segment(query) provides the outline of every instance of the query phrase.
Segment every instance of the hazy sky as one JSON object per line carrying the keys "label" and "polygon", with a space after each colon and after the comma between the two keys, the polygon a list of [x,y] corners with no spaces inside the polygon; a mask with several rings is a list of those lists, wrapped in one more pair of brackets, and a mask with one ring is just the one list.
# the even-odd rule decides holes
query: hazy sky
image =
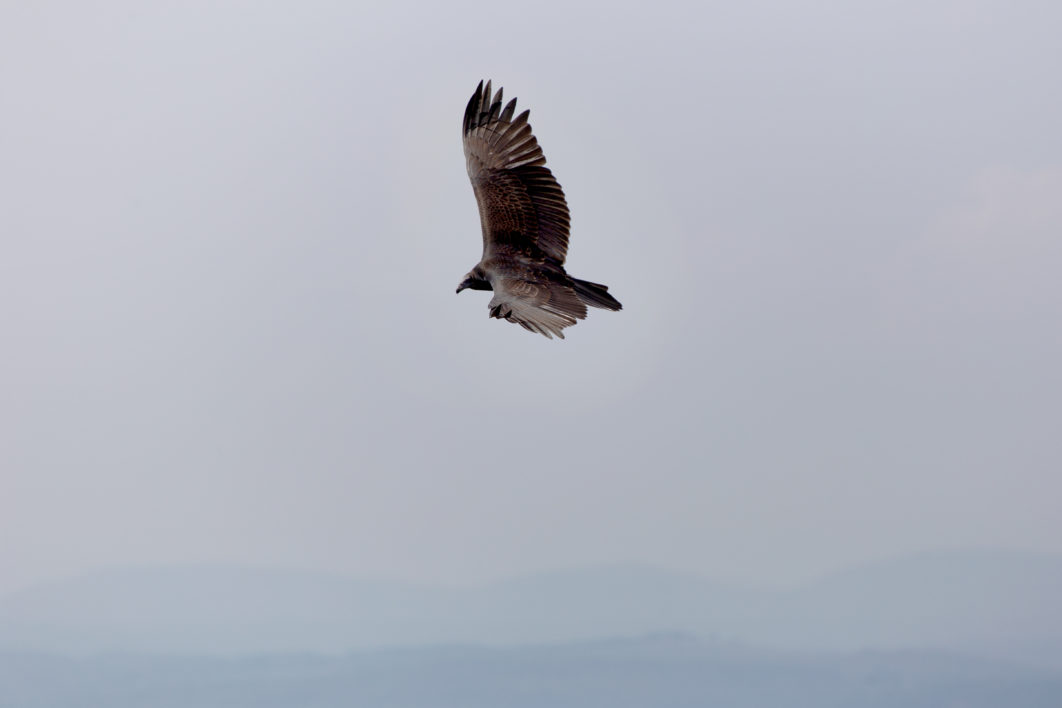
{"label": "hazy sky", "polygon": [[[855,561],[936,548],[995,547],[1062,552],[1062,46],[1057,2],[988,1],[672,3],[422,3],[371,9],[347,2],[184,2],[5,3],[0,24],[0,592],[101,565],[224,562],[300,567],[437,582],[476,582],[527,571],[591,563],[638,561],[734,580],[786,584]],[[487,318],[488,294],[453,290],[480,255],[479,218],[465,173],[459,127],[465,104],[480,78],[492,78],[531,111],[531,122],[573,211],[569,271],[610,286],[625,311],[596,312],[557,342]]]}

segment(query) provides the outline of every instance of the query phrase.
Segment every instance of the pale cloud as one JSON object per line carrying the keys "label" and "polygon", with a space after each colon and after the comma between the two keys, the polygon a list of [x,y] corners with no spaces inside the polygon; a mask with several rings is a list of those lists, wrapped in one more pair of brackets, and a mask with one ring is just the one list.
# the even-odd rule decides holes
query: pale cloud
{"label": "pale cloud", "polygon": [[[1059,253],[1062,100],[1049,87],[1062,60],[1057,7],[992,2],[826,2],[807,7],[769,1],[740,4],[632,3],[604,11],[593,3],[448,6],[189,2],[7,5],[0,12],[0,72],[5,130],[0,137],[0,343],[0,589],[107,563],[214,561],[306,566],[349,573],[461,582],[566,565],[630,560],[766,582],[787,581],[855,560],[937,547],[1006,545],[1059,552],[1057,401],[1062,400]],[[492,78],[524,106],[572,208],[571,273],[610,285],[625,310],[598,313],[553,343],[488,318],[484,293],[453,294],[457,279],[480,257],[479,223],[460,148],[459,116],[479,79]]]}
{"label": "pale cloud", "polygon": [[1062,271],[1062,168],[1031,170],[996,168],[979,171],[962,185],[953,203],[938,210],[918,239],[908,245],[889,266],[882,291],[891,305],[891,317],[907,315],[934,319],[981,319],[986,326],[1033,317],[1062,317],[1062,291],[1058,286],[1058,273]]}

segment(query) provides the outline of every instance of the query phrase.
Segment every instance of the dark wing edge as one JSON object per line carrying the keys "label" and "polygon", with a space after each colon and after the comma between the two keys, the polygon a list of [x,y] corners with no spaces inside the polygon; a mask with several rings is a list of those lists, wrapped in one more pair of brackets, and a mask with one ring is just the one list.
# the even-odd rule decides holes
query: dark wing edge
{"label": "dark wing edge", "polygon": [[[566,258],[570,225],[570,215],[563,191],[550,170],[545,167],[546,159],[528,122],[529,110],[525,110],[514,118],[516,98],[502,105],[503,88],[491,95],[491,81],[481,82],[467,105],[462,126],[463,141],[468,173],[478,200],[500,201],[520,206],[519,210],[533,217],[534,223],[526,223],[527,230],[523,233],[543,255],[562,265]],[[495,225],[484,223],[485,236],[494,235]],[[519,186],[515,185],[512,178],[518,180]]]}

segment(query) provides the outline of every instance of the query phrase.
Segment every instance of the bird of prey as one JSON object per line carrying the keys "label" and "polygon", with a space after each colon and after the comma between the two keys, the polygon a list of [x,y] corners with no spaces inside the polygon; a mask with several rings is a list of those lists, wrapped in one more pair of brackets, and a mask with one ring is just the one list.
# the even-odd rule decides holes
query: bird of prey
{"label": "bird of prey", "polygon": [[502,106],[502,89],[492,96],[491,81],[481,82],[467,105],[462,125],[463,142],[468,174],[477,200],[482,227],[483,251],[481,260],[464,278],[457,289],[492,290],[494,294],[489,304],[490,317],[507,320],[552,339],[553,335],[564,339],[562,330],[587,316],[587,305],[615,311],[621,310],[621,304],[609,294],[607,286],[573,278],[564,270],[569,234],[569,213],[564,193],[548,168],[544,155],[528,123],[528,109],[515,117],[516,99]]}

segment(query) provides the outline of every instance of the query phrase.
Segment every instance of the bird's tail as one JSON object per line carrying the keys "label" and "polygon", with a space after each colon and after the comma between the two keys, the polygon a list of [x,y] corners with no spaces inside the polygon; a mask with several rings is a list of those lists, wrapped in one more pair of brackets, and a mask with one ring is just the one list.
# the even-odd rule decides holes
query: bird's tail
{"label": "bird's tail", "polygon": [[607,286],[583,280],[572,278],[573,287],[577,295],[581,301],[588,305],[614,311],[622,310],[622,304],[609,294]]}

